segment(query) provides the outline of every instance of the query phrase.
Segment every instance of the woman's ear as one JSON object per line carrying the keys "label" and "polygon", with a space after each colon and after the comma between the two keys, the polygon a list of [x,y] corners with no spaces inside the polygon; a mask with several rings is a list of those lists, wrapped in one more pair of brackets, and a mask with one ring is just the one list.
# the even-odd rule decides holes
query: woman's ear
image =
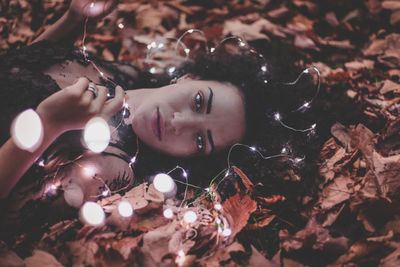
{"label": "woman's ear", "polygon": [[187,80],[198,80],[201,78],[197,75],[191,74],[192,73],[188,73],[180,77],[176,80],[176,84],[177,83]]}

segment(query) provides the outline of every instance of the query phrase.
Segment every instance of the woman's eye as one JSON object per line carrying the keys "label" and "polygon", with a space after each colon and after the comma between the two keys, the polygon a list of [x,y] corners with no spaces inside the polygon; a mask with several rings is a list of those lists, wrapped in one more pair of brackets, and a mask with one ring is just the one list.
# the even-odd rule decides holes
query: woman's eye
{"label": "woman's eye", "polygon": [[197,149],[200,153],[201,152],[203,151],[205,147],[204,146],[204,141],[203,137],[199,134],[198,133],[196,142],[197,148]]}
{"label": "woman's eye", "polygon": [[201,93],[199,91],[196,95],[194,100],[195,104],[195,108],[197,112],[200,111],[203,105],[203,97]]}

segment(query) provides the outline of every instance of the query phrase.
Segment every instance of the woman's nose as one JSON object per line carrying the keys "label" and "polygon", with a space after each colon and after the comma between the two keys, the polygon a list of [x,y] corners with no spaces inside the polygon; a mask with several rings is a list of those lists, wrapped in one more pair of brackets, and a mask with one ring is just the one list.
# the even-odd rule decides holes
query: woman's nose
{"label": "woman's nose", "polygon": [[190,115],[177,112],[174,112],[173,117],[171,121],[171,125],[173,129],[175,134],[178,135],[182,134],[185,130],[188,130],[197,127],[199,127],[200,120],[194,116],[190,116]]}

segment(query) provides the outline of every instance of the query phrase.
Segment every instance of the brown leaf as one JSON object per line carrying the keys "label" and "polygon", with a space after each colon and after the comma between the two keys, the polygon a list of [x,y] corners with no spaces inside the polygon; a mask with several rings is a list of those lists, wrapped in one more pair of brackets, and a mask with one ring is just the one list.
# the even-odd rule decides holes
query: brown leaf
{"label": "brown leaf", "polygon": [[266,267],[279,267],[281,266],[280,255],[280,251],[270,260],[266,259],[264,255],[263,255],[252,245],[250,245],[252,252],[252,254],[249,260],[249,264],[245,266],[253,267],[257,267],[261,266]]}
{"label": "brown leaf", "polygon": [[394,11],[391,15],[390,22],[392,25],[398,24],[400,21],[400,10],[398,10]]}
{"label": "brown leaf", "polygon": [[281,242],[281,247],[289,252],[295,250],[306,248],[311,248],[315,250],[324,250],[345,251],[348,247],[348,239],[344,237],[333,237],[329,234],[329,230],[324,228],[316,221],[315,217],[312,217],[308,222],[306,226],[303,230],[298,231],[295,235],[291,235],[287,230],[280,230],[279,235]]}
{"label": "brown leaf", "polygon": [[242,182],[247,189],[247,190],[252,191],[254,190],[254,185],[251,181],[240,169],[235,166],[232,166],[233,170],[234,168],[235,173],[237,173],[241,179]]}
{"label": "brown leaf", "polygon": [[338,21],[335,13],[333,12],[329,12],[325,14],[325,19],[328,23],[329,24],[333,27],[337,27],[339,25],[339,21]]}
{"label": "brown leaf", "polygon": [[400,84],[395,83],[390,80],[386,80],[381,83],[381,88],[379,92],[382,94],[386,94],[386,93],[394,91],[394,92],[399,93],[400,93]]}
{"label": "brown leaf", "polygon": [[66,244],[69,249],[70,257],[74,266],[88,266],[86,265],[96,266],[96,262],[95,255],[97,252],[99,247],[98,246],[95,242],[91,241],[86,241],[82,239],[75,241],[66,242]]}
{"label": "brown leaf", "polygon": [[295,35],[294,44],[295,46],[302,49],[312,49],[317,51],[321,50],[316,46],[315,42],[304,34],[297,34]]}
{"label": "brown leaf", "polygon": [[244,36],[245,39],[249,41],[261,39],[264,39],[269,40],[270,38],[266,35],[262,33],[261,33],[263,26],[259,23],[255,22],[252,24],[245,24],[241,22],[238,20],[229,20],[225,21],[224,26],[223,35],[230,35],[228,34],[239,36]]}
{"label": "brown leaf", "polygon": [[17,254],[10,250],[8,250],[7,246],[4,242],[0,240],[0,266],[11,267],[24,267],[25,265],[24,261],[20,258]]}
{"label": "brown leaf", "polygon": [[223,208],[223,213],[227,216],[229,223],[232,232],[230,237],[232,238],[245,227],[250,216],[257,208],[257,203],[253,200],[252,200],[250,196],[246,194],[244,195],[239,192],[233,196],[229,198],[222,204]]}
{"label": "brown leaf", "polygon": [[337,122],[331,127],[331,133],[335,138],[339,140],[344,147],[348,150],[351,148],[351,138],[349,134],[349,129],[343,125]]}
{"label": "brown leaf", "polygon": [[361,61],[354,61],[345,63],[345,67],[350,71],[356,72],[362,69],[369,69],[369,70],[374,68],[374,61],[372,60],[364,59]]}
{"label": "brown leaf", "polygon": [[257,218],[257,223],[251,224],[247,224],[245,228],[247,230],[255,230],[261,228],[262,228],[269,225],[276,217],[276,215],[269,215],[267,214],[263,217],[265,218]]}
{"label": "brown leaf", "polygon": [[327,186],[323,189],[322,194],[320,198],[320,207],[326,210],[331,208],[340,203],[349,199],[351,195],[354,191],[353,187],[354,183],[349,177],[345,177],[340,175],[334,179],[333,179],[332,183]]}
{"label": "brown leaf", "polygon": [[352,262],[359,263],[362,267],[366,264],[371,262],[377,255],[376,253],[381,253],[390,249],[382,243],[370,242],[362,241],[358,241],[350,247],[348,251],[337,259],[331,266],[340,266],[347,263],[349,267]]}
{"label": "brown leaf", "polygon": [[386,9],[395,10],[396,10],[400,9],[400,2],[395,0],[390,0],[386,1],[383,1],[382,3],[382,7]]}
{"label": "brown leaf", "polygon": [[379,266],[384,267],[395,267],[400,266],[400,245],[398,245],[398,248],[390,254],[381,260]]}
{"label": "brown leaf", "polygon": [[280,7],[280,8],[269,11],[267,14],[270,18],[275,19],[281,19],[289,15],[290,11],[287,7],[283,6]]}
{"label": "brown leaf", "polygon": [[[227,263],[232,261],[231,257],[231,253],[236,252],[243,252],[245,251],[242,245],[236,242],[233,243],[228,246],[217,249],[213,255],[211,256],[203,259],[203,258],[198,261],[200,265],[200,266],[209,267],[221,267],[223,262],[225,267]],[[231,265],[229,266],[238,266],[235,264]]]}
{"label": "brown leaf", "polygon": [[112,245],[113,249],[114,249],[120,253],[124,260],[128,260],[131,255],[132,251],[136,249],[139,243],[142,239],[142,235],[138,235],[140,236],[132,237],[129,236],[118,241],[112,242]]}
{"label": "brown leaf", "polygon": [[57,261],[57,259],[52,255],[44,251],[35,249],[33,252],[33,255],[29,257],[24,259],[24,263],[25,263],[27,267],[40,267],[47,266],[58,267],[62,267],[63,265]]}

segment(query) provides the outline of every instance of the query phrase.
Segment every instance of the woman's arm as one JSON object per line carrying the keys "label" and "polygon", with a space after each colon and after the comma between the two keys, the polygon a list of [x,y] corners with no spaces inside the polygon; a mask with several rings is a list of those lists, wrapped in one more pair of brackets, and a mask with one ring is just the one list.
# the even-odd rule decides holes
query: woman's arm
{"label": "woman's arm", "polygon": [[110,13],[118,3],[118,0],[105,0],[101,1],[87,0],[72,0],[69,8],[65,14],[55,23],[46,30],[38,37],[31,43],[34,43],[43,40],[57,41],[64,40],[68,40],[72,43],[81,32],[82,34],[85,19],[88,18],[100,19]]}
{"label": "woman's arm", "polygon": [[105,87],[97,86],[98,94],[94,99],[93,93],[87,90],[90,82],[85,78],[80,78],[76,83],[50,96],[40,103],[36,111],[42,120],[43,128],[43,140],[39,148],[32,152],[21,150],[14,142],[11,137],[0,149],[0,198],[5,198],[19,180],[35,161],[49,146],[59,135],[69,130],[82,129],[91,117],[98,116],[108,119],[118,111],[122,106],[125,94],[121,87],[117,86],[115,96],[112,100],[107,100],[107,95],[108,91]]}

